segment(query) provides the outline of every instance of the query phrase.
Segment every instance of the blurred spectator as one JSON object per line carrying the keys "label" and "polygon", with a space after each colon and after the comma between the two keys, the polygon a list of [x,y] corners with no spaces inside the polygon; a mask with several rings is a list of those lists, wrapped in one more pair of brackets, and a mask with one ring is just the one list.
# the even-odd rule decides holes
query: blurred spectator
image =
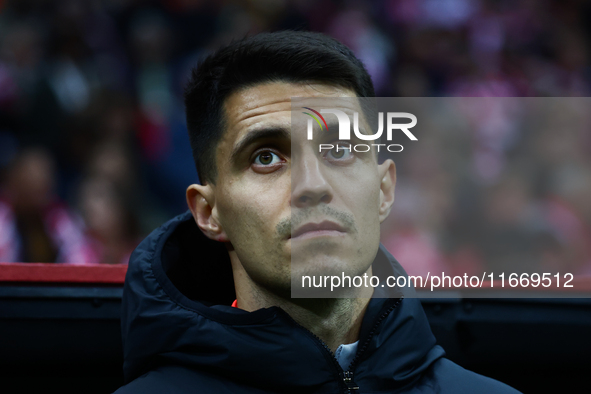
{"label": "blurred spectator", "polygon": [[61,262],[80,263],[84,262],[84,241],[82,224],[54,194],[54,162],[44,149],[27,149],[20,154],[8,169],[6,183],[0,207],[0,261],[45,262]]}
{"label": "blurred spectator", "polygon": [[132,251],[140,241],[137,221],[124,196],[113,182],[103,178],[91,178],[82,183],[79,200],[80,210],[87,226],[86,232],[87,238],[86,260],[94,263],[113,264],[127,264]]}

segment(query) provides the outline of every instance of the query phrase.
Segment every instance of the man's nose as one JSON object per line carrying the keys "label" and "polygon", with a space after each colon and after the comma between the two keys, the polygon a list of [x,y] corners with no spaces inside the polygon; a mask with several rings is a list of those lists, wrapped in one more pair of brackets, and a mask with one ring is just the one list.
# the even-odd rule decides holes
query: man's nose
{"label": "man's nose", "polygon": [[333,192],[324,172],[326,170],[323,166],[322,159],[312,154],[300,157],[292,167],[292,192],[291,199],[293,207],[303,208],[317,205],[321,203],[329,203],[333,197]]}

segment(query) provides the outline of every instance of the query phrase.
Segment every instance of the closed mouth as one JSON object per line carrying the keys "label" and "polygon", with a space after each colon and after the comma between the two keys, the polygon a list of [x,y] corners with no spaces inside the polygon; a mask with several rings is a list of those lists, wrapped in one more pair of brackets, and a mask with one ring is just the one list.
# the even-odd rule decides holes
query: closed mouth
{"label": "closed mouth", "polygon": [[338,233],[345,233],[346,229],[342,226],[337,223],[328,220],[317,223],[307,223],[299,227],[291,234],[290,238],[297,238],[306,235],[314,236],[315,235],[321,236],[322,235],[341,235]]}

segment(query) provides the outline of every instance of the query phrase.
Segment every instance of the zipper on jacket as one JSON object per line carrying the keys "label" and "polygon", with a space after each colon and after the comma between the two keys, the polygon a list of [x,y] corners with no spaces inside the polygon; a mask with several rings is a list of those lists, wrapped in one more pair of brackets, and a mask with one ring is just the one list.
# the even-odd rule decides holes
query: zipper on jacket
{"label": "zipper on jacket", "polygon": [[361,348],[360,346],[357,351],[354,357],[349,366],[347,371],[343,372],[343,379],[348,391],[345,393],[349,394],[353,393],[359,390],[359,386],[353,381],[354,372],[353,372],[360,358],[360,356],[367,348],[372,338],[375,334],[379,326],[384,319],[399,305],[403,298],[402,295],[397,301],[379,316],[369,333]]}
{"label": "zipper on jacket", "polygon": [[317,340],[331,356],[333,363],[342,379],[341,379],[344,386],[343,392],[346,394],[353,394],[359,391],[359,386],[353,381],[354,374],[353,370],[356,366],[361,355],[366,349],[380,324],[400,303],[405,296],[401,296],[398,300],[383,313],[379,316],[368,335],[362,347],[357,349],[355,356],[351,362],[347,371],[344,371],[338,362],[335,355],[325,342],[315,334],[297,322],[286,312],[282,309],[278,308],[292,323],[303,330]]}
{"label": "zipper on jacket", "polygon": [[353,372],[351,371],[347,371],[343,372],[343,380],[345,384],[347,387],[347,393],[351,393],[354,391],[358,391],[359,389],[358,385],[353,381]]}
{"label": "zipper on jacket", "polygon": [[328,353],[330,353],[333,362],[344,385],[344,390],[342,391],[346,394],[351,394],[359,390],[358,386],[353,380],[353,371],[344,371],[340,365],[335,355],[325,342],[319,337],[315,334],[292,319],[297,325],[310,334],[319,342],[320,342]]}
{"label": "zipper on jacket", "polygon": [[[404,297],[403,294],[397,301],[379,316],[369,333],[361,348],[360,346],[357,351],[355,355],[348,368],[348,370],[353,371],[357,364],[360,358],[360,355],[365,351],[369,344],[372,338],[375,334],[378,328],[381,323],[400,303]],[[351,378],[353,373],[351,372]]]}

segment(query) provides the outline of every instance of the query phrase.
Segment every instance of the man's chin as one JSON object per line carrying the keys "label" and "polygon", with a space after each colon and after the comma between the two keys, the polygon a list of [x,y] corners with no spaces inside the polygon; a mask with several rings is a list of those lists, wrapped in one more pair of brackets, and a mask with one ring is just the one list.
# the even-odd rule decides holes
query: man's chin
{"label": "man's chin", "polygon": [[[287,246],[291,256],[292,268],[295,262],[300,266],[299,262],[304,262],[303,266],[314,266],[316,260],[316,264],[333,259],[337,261],[345,259],[349,256],[348,249],[350,249],[351,241],[347,243],[343,236],[335,239],[327,237],[325,238],[299,239],[290,239]],[[329,267],[335,264],[330,263]]]}
{"label": "man's chin", "polygon": [[339,286],[334,286],[338,280],[332,278],[362,277],[369,269],[370,263],[362,263],[359,261],[351,261],[350,257],[327,255],[305,256],[292,256],[291,271],[292,294],[302,291],[308,298],[308,292],[310,297],[318,296],[325,297],[343,297],[346,295],[336,295],[337,292],[347,291]]}

